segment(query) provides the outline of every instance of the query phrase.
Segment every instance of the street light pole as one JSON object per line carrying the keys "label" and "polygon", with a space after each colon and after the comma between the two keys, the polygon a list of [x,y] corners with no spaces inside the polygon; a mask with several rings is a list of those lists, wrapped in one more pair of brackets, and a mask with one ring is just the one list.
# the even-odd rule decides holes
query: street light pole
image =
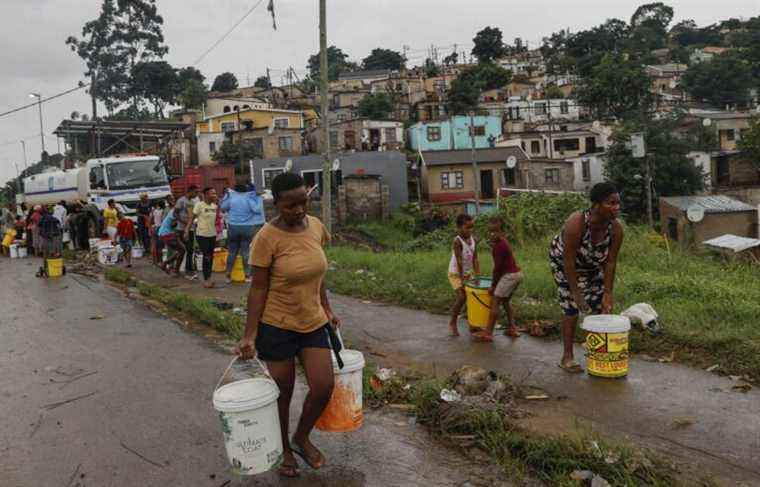
{"label": "street light pole", "polygon": [[320,28],[320,82],[321,114],[323,134],[323,139],[324,157],[322,175],[322,220],[328,231],[331,232],[332,228],[331,191],[332,168],[330,160],[330,138],[328,110],[328,90],[329,86],[328,81],[327,31],[326,20],[326,0],[319,0],[320,18],[319,26]]}
{"label": "street light pole", "polygon": [[37,93],[30,93],[30,97],[38,99],[39,117],[40,130],[41,146],[42,153],[47,152],[45,151],[44,134],[43,124],[42,109],[42,99],[41,94]]}

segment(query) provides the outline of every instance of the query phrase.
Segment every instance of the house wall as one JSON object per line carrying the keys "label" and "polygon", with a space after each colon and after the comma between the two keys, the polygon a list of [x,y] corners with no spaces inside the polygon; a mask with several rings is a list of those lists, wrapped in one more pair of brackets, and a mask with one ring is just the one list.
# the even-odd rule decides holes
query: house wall
{"label": "house wall", "polygon": [[198,136],[198,165],[211,165],[215,164],[211,157],[212,152],[209,145],[213,142],[215,145],[215,150],[219,150],[226,137],[224,133],[218,132],[216,133],[200,133]]}
{"label": "house wall", "polygon": [[[520,179],[522,186],[517,189],[551,190],[558,191],[573,191],[575,178],[573,164],[565,162],[560,163],[552,161],[530,161],[518,164],[518,171],[522,174]],[[559,170],[559,182],[553,182],[547,181],[546,170]]]}
{"label": "house wall", "polygon": [[[405,145],[403,123],[391,121],[376,121],[359,119],[331,125],[330,132],[337,134],[337,146],[330,149],[339,151],[353,150],[357,151],[372,150],[371,146],[364,147],[363,140],[370,144],[372,131],[379,130],[380,140],[379,150],[388,150],[392,151],[399,150]],[[318,152],[324,152],[323,141],[324,134],[322,130],[318,129],[309,133],[310,147]],[[389,139],[386,129],[392,129],[395,133],[395,143]],[[352,146],[346,136],[346,132],[354,132],[354,141]]]}
{"label": "house wall", "polygon": [[266,109],[270,108],[270,104],[262,100],[258,101],[253,101],[249,98],[237,100],[232,96],[224,99],[214,98],[210,98],[206,101],[205,110],[205,116],[207,117],[219,115],[225,113],[225,107],[228,108],[228,112],[235,112],[237,107],[241,110],[250,108],[257,109]]}
{"label": "house wall", "polygon": [[[742,131],[748,129],[750,125],[750,118],[744,118],[742,119],[718,120],[713,122],[718,138],[720,149],[723,151],[735,151],[738,147],[738,141],[741,140]],[[729,135],[733,132],[733,138]]]}
{"label": "house wall", "polygon": [[226,115],[207,119],[196,124],[196,134],[207,133],[222,132],[222,124],[233,124],[234,130],[240,130],[240,125],[245,126],[245,122],[251,122],[254,128],[267,128],[273,126],[275,119],[288,118],[288,128],[303,128],[303,117],[301,112],[289,111],[263,110],[255,110],[239,113],[230,113]]}
{"label": "house wall", "polygon": [[[469,149],[473,146],[470,134],[470,116],[455,116],[448,120],[437,122],[421,122],[410,127],[407,132],[411,149],[425,151],[448,150],[460,150]],[[485,130],[484,135],[475,136],[475,149],[487,148],[491,147],[489,139],[497,140],[502,134],[501,117],[493,116],[474,116],[473,121],[475,127],[484,126]],[[440,127],[441,139],[437,141],[428,140],[428,127]]]}
{"label": "house wall", "polygon": [[701,243],[707,240],[727,234],[731,234],[743,237],[757,238],[757,212],[753,211],[726,213],[708,213],[700,223],[693,223],[687,220],[685,212],[662,201],[660,201],[660,218],[663,232],[670,237],[670,222],[672,218],[676,221],[678,236],[677,240],[683,247]]}
{"label": "house wall", "polygon": [[[266,130],[258,130],[256,131],[245,131],[237,133],[233,138],[234,141],[242,140],[243,144],[252,143],[256,139],[260,139],[262,144],[263,153],[260,157],[266,159],[280,157],[294,156],[303,154],[303,140],[300,132],[296,130],[276,130],[271,134]],[[280,149],[280,137],[290,137],[292,141],[292,149],[288,150]]]}
{"label": "house wall", "polygon": [[[594,185],[605,181],[604,174],[605,159],[603,155],[593,154],[569,159],[573,164],[574,179],[573,188],[576,191],[588,192]],[[583,161],[588,161],[589,173],[589,177],[584,180],[583,173]]]}

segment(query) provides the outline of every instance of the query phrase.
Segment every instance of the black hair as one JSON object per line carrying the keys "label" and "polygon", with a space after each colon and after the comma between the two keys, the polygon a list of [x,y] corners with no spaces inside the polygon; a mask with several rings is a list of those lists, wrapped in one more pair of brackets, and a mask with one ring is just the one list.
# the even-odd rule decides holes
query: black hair
{"label": "black hair", "polygon": [[500,229],[503,231],[505,230],[505,222],[502,216],[491,216],[489,219],[489,223],[496,224],[498,224]]}
{"label": "black hair", "polygon": [[198,191],[199,187],[197,185],[193,184],[192,184],[187,188],[187,192],[191,192]]}
{"label": "black hair", "polygon": [[210,191],[216,188],[210,187],[205,187],[203,190],[203,194],[205,195]]}
{"label": "black hair", "polygon": [[614,194],[619,193],[618,189],[613,183],[609,182],[603,182],[597,184],[593,186],[589,193],[589,197],[592,203],[596,204],[600,204],[604,202],[609,196]]}
{"label": "black hair", "polygon": [[459,228],[463,227],[466,223],[473,221],[473,217],[470,215],[462,213],[463,214],[459,214],[456,218],[456,226]]}
{"label": "black hair", "polygon": [[271,189],[274,201],[276,203],[282,194],[288,191],[305,186],[305,183],[303,179],[300,175],[290,172],[286,172],[278,175],[272,180]]}
{"label": "black hair", "polygon": [[234,190],[241,193],[246,192],[248,188],[246,184],[239,183],[234,186]]}
{"label": "black hair", "polygon": [[113,203],[115,206],[115,201],[114,199],[110,199],[107,201],[107,205],[108,203],[109,205]]}

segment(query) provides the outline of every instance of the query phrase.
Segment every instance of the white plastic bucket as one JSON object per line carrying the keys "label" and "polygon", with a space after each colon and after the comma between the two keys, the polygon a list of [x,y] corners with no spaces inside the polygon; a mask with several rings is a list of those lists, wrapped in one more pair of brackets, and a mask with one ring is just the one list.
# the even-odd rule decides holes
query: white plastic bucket
{"label": "white plastic bucket", "polygon": [[15,259],[15,258],[19,258],[19,248],[18,244],[11,244],[9,247],[10,258]]}
{"label": "white plastic bucket", "polygon": [[616,378],[625,377],[629,371],[629,332],[631,327],[629,318],[616,315],[593,315],[585,318],[581,328],[588,332],[585,343],[588,373],[593,376],[609,378]]}
{"label": "white plastic bucket", "polygon": [[118,260],[119,251],[119,247],[109,246],[98,247],[98,261],[103,265],[111,266],[116,264]]}
{"label": "white plastic bucket", "polygon": [[96,250],[99,242],[100,242],[100,239],[96,238],[90,238],[89,241],[89,246],[92,251]]}
{"label": "white plastic bucket", "polygon": [[18,258],[26,258],[27,256],[27,248],[22,246],[21,246],[19,247],[18,248]]}
{"label": "white plastic bucket", "polygon": [[254,475],[266,472],[279,467],[282,462],[283,449],[277,405],[279,391],[273,380],[262,378],[254,378],[230,383],[219,388],[213,394],[213,406],[219,413],[228,457],[235,475]]}
{"label": "white plastic bucket", "polygon": [[201,253],[195,253],[194,255],[196,266],[196,270],[200,271],[203,267],[203,254]]}
{"label": "white plastic bucket", "polygon": [[132,258],[138,259],[143,257],[144,253],[144,251],[142,247],[133,247],[132,250]]}
{"label": "white plastic bucket", "polygon": [[321,431],[336,432],[348,432],[353,431],[361,427],[363,423],[363,370],[365,362],[362,352],[344,349],[339,353],[345,365],[343,369],[339,369],[336,358],[333,353],[333,364],[335,375],[335,386],[330,401],[315,426]]}

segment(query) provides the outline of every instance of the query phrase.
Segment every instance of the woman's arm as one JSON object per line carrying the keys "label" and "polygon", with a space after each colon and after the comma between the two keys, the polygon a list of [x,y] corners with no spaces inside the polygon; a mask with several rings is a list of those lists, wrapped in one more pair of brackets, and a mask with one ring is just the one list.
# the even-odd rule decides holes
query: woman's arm
{"label": "woman's arm", "polygon": [[577,213],[569,218],[564,227],[562,236],[564,245],[563,262],[563,266],[570,290],[576,304],[581,311],[586,312],[589,308],[582,294],[578,285],[578,278],[576,268],[576,259],[578,250],[580,246],[584,230],[583,214]]}
{"label": "woman's arm", "polygon": [[335,328],[339,328],[341,326],[341,322],[339,318],[335,316],[331,308],[327,294],[324,279],[320,288],[320,298],[322,306],[328,318],[328,322],[334,326]]}
{"label": "woman's arm", "polygon": [[604,291],[602,309],[602,313],[612,313],[614,292],[614,286],[616,270],[616,266],[620,249],[622,245],[624,234],[623,228],[619,221],[615,220],[613,224],[612,240],[609,255],[604,270]]}
{"label": "woman's arm", "polygon": [[254,345],[259,325],[264,309],[269,289],[270,272],[270,268],[256,267],[254,265],[252,273],[252,282],[248,297],[247,310],[247,319],[244,334],[239,343],[237,348],[237,352],[243,360],[248,360],[255,357],[255,350]]}

